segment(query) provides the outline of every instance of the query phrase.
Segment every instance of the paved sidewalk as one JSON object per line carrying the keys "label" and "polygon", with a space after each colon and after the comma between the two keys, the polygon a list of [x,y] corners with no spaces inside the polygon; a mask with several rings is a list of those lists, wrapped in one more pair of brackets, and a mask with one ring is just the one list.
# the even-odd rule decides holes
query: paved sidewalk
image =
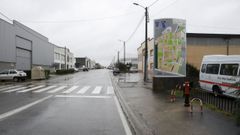
{"label": "paved sidewalk", "polygon": [[[208,110],[204,108],[203,116],[196,108],[192,116],[188,111],[188,108],[183,106],[184,100],[182,97],[179,97],[175,103],[170,103],[168,94],[164,93],[154,93],[151,88],[151,83],[144,83],[141,78],[141,74],[130,74],[126,77],[131,78],[124,81],[119,80],[119,76],[112,77],[114,85],[116,89],[116,93],[121,103],[123,109],[131,125],[134,130],[135,134],[144,135],[240,135],[240,127],[237,127],[235,122],[231,119],[219,113]],[[131,79],[132,76],[135,79]]]}

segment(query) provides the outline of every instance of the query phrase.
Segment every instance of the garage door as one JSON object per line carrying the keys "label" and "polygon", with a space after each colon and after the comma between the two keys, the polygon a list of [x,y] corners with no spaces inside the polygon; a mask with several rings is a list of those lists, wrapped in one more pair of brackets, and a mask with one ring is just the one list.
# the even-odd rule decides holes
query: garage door
{"label": "garage door", "polygon": [[31,68],[31,51],[22,49],[20,48],[16,48],[16,69],[23,70],[30,70]]}

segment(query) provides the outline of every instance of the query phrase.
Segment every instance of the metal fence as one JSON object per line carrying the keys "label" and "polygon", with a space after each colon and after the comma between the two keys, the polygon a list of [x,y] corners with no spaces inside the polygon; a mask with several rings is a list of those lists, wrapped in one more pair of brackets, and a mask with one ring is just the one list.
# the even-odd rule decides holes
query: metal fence
{"label": "metal fence", "polygon": [[203,103],[208,104],[214,105],[216,107],[221,110],[222,110],[226,112],[233,113],[239,113],[240,107],[240,103],[239,99],[234,98],[222,95],[214,96],[214,94],[207,91],[206,91],[199,89],[192,89],[191,92],[191,97],[194,97],[202,99]]}

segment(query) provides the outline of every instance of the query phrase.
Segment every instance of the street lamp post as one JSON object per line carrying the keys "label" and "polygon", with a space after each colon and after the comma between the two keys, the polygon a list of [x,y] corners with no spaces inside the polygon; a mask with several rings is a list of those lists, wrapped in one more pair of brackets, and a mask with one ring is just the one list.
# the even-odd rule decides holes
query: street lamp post
{"label": "street lamp post", "polygon": [[124,48],[124,56],[123,57],[124,63],[125,65],[126,57],[126,52],[125,45],[125,41],[121,40],[118,41],[123,42]]}
{"label": "street lamp post", "polygon": [[144,69],[144,81],[146,82],[148,78],[147,75],[148,60],[148,40],[147,42],[148,38],[148,20],[149,22],[148,15],[148,7],[145,7],[137,3],[133,3],[133,4],[141,7],[145,9],[145,54]]}

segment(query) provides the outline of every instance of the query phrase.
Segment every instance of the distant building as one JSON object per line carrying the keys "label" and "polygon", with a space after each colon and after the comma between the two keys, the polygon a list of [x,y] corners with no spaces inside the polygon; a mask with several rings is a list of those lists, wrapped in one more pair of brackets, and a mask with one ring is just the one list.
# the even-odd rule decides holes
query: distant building
{"label": "distant building", "polygon": [[0,70],[7,69],[32,70],[31,69],[35,66],[41,66],[45,68],[45,69],[49,69],[52,67],[54,60],[54,46],[50,43],[49,42],[48,38],[44,36],[24,25],[14,20],[12,24],[1,19],[0,20]]}
{"label": "distant building", "polygon": [[65,47],[62,47],[54,45],[54,65],[55,69],[70,69],[75,67],[75,59],[73,53],[71,53],[69,49]]}
{"label": "distant building", "polygon": [[[153,39],[148,39],[148,63],[147,68],[148,66],[148,71],[152,71],[153,67],[154,58],[153,60],[154,54],[154,39],[152,38]],[[145,58],[145,42],[143,42],[137,50],[138,52],[138,70],[141,72],[143,72],[144,68]]]}
{"label": "distant building", "polygon": [[82,68],[84,66],[90,69],[94,69],[95,67],[96,62],[95,61],[90,59],[91,58],[85,57],[78,57],[74,58],[76,59],[75,67],[78,68]]}

